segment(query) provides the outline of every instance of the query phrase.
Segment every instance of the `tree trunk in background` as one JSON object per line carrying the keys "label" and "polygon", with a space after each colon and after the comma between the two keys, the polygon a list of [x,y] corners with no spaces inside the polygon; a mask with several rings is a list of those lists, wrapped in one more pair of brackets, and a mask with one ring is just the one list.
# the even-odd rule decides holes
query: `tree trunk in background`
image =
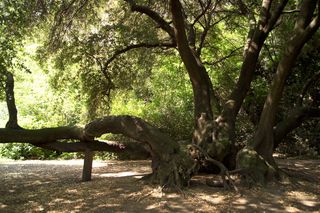
{"label": "tree trunk in background", "polygon": [[17,113],[16,104],[15,106],[14,87],[14,79],[12,73],[8,72],[7,71],[6,78],[7,76],[6,82],[6,86],[5,90],[6,94],[6,101],[8,109],[9,117],[9,119],[7,123],[6,124],[6,128],[15,129],[21,129],[21,128],[18,124]]}

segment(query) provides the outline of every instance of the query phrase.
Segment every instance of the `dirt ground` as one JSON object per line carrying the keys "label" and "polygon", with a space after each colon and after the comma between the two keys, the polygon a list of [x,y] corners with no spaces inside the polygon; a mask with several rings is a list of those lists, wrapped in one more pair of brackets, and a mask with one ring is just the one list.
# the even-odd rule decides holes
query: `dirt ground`
{"label": "dirt ground", "polygon": [[239,192],[227,191],[222,188],[214,188],[204,185],[205,180],[209,176],[199,176],[195,177],[190,187],[179,193],[163,193],[153,186],[147,185],[138,180],[142,175],[150,172],[149,161],[94,161],[93,180],[89,182],[81,182],[82,160],[46,161],[16,161],[0,160],[0,212],[6,213],[13,212],[133,212],[320,212],[320,160],[277,160],[282,167],[290,167],[304,175],[313,174],[314,178],[307,180],[297,179],[293,182],[271,184],[264,188],[255,187],[253,188],[239,187]]}

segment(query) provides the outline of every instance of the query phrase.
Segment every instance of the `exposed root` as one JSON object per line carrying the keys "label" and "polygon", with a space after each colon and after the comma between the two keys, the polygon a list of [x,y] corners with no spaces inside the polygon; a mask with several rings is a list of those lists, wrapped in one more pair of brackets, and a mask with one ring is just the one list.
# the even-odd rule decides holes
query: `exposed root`
{"label": "exposed root", "polygon": [[199,150],[202,153],[206,160],[210,162],[219,167],[220,171],[219,175],[221,176],[222,182],[223,183],[214,181],[213,180],[212,184],[208,184],[208,182],[206,183],[210,186],[213,186],[218,187],[222,186],[226,189],[231,190],[229,189],[233,189],[238,192],[239,191],[230,175],[229,170],[220,162],[210,157],[206,151],[199,146],[195,144],[192,144],[192,146],[193,146]]}
{"label": "exposed root", "polygon": [[286,175],[290,177],[306,181],[311,182],[319,182],[319,180],[315,177],[310,174],[308,174],[302,171],[297,171],[293,169],[285,168],[281,168],[281,171]]}

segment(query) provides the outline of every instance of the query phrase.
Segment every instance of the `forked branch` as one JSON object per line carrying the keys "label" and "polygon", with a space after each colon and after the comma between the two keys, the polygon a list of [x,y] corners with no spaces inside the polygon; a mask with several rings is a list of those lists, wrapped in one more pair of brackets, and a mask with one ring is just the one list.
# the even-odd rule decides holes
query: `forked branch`
{"label": "forked branch", "polygon": [[173,29],[168,22],[163,19],[159,14],[150,8],[145,6],[139,5],[138,6],[134,0],[124,0],[129,3],[130,6],[132,11],[139,12],[148,16],[149,17],[158,24],[160,28],[167,32],[172,39],[173,41],[174,39],[174,31]]}
{"label": "forked branch", "polygon": [[145,43],[138,43],[140,44],[135,44],[127,46],[114,52],[114,54],[103,64],[102,69],[103,74],[107,75],[106,71],[109,65],[118,57],[122,54],[129,52],[131,50],[142,48],[171,48],[175,47],[175,44],[171,43],[149,43],[151,44]]}

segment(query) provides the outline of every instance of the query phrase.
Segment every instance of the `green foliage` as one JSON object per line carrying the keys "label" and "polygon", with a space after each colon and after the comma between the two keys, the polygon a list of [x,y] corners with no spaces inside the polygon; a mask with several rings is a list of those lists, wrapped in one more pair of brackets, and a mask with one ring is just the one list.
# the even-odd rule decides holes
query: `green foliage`
{"label": "green foliage", "polygon": [[155,125],[165,132],[169,133],[175,140],[180,140],[190,138],[192,130],[193,118],[192,89],[183,66],[175,55],[168,56],[159,56],[158,63],[155,64],[152,70],[152,74],[148,78],[144,78],[144,84],[133,84],[131,90],[124,90],[116,92],[112,98],[111,110],[111,114],[128,114],[138,116],[143,118]]}
{"label": "green foliage", "polygon": [[25,69],[23,61],[18,60],[17,55],[19,51],[22,47],[23,38],[27,35],[28,31],[27,28],[32,24],[36,23],[37,18],[34,9],[36,5],[34,1],[30,1],[20,0],[14,1],[4,0],[0,2],[0,68],[0,101],[4,96],[3,91],[6,72],[8,71],[12,72],[14,68],[17,69]]}
{"label": "green foliage", "polygon": [[[127,46],[144,43],[153,44],[160,42],[168,42],[168,36],[147,16],[132,12],[125,1],[45,1],[3,0],[0,5],[0,100],[4,99],[3,85],[6,71],[13,72],[16,80],[15,91],[19,115],[19,125],[30,129],[65,125],[84,124],[98,117],[110,114],[127,114],[141,117],[168,133],[176,140],[190,139],[194,123],[193,112],[193,94],[189,77],[176,50],[140,48],[131,50],[118,56],[114,55]],[[242,47],[245,43],[249,23],[246,16],[235,13],[239,8],[223,0],[217,7],[233,13],[214,13],[214,21],[218,21],[207,31],[207,36],[203,43],[201,58],[210,76],[218,100],[215,106],[224,102],[234,87],[242,64]],[[268,89],[281,53],[293,26],[292,14],[283,16],[283,23],[272,32],[262,51],[250,92],[246,98],[237,121],[237,131],[241,145],[252,136],[256,123],[259,118]],[[307,48],[298,62],[295,74],[289,77],[285,94],[277,120],[283,119],[294,103],[305,82],[319,69],[319,51],[315,51],[320,39],[315,39]],[[82,155],[50,152],[24,144],[8,144],[0,148],[1,155],[15,159],[38,158],[76,158]],[[171,19],[166,1],[143,1],[136,1],[149,6],[167,20]],[[198,1],[184,1],[185,14],[190,22],[202,9]],[[310,139],[306,144],[301,132],[297,131],[293,137],[298,150],[315,147]],[[304,104],[311,104],[310,100],[319,92],[319,82],[306,92]],[[249,10],[258,15],[261,1],[246,1]],[[1,103],[0,115],[1,125],[5,124],[7,117],[5,105]],[[197,23],[193,26],[199,39],[205,30],[202,24]],[[103,152],[98,158],[118,159],[123,157]],[[126,141],[123,137],[107,135],[107,139]],[[208,13],[198,19],[204,23]],[[305,126],[301,129],[310,133],[311,129]],[[296,5],[291,2],[289,7],[294,9]],[[115,57],[111,63],[106,63],[111,57]],[[221,112],[215,107],[214,114]],[[200,45],[199,40],[196,47]]]}
{"label": "green foliage", "polygon": [[45,149],[39,148],[29,144],[20,144],[10,143],[8,144],[4,144],[0,146],[0,157],[4,158],[8,158],[16,160],[37,159],[55,159],[60,156],[61,153],[55,152],[50,151]]}

